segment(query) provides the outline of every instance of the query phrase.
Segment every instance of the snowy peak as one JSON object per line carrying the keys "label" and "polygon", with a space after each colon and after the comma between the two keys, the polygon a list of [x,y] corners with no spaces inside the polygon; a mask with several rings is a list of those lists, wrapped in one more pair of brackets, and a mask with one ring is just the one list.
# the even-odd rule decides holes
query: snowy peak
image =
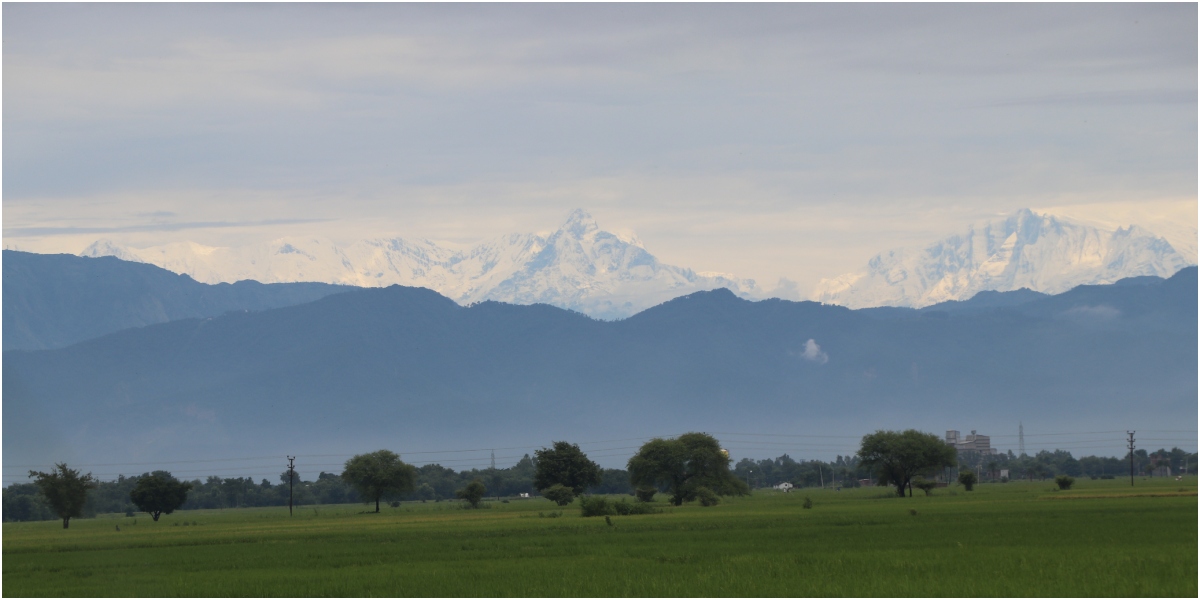
{"label": "snowy peak", "polygon": [[815,300],[857,308],[888,305],[920,307],[952,300],[965,300],[984,290],[1008,291],[1024,288],[1055,295],[1079,285],[1112,283],[1126,277],[1148,275],[1168,277],[1189,264],[1166,240],[1136,226],[1106,230],[1077,223],[1064,218],[1023,209],[1007,217],[970,226],[965,234],[951,236],[921,249],[901,249],[884,252],[872,258],[864,269],[819,282],[811,298]]}
{"label": "snowy peak", "polygon": [[616,234],[602,229],[588,212],[576,208],[555,232],[547,234],[509,234],[486,241],[464,251],[450,250],[428,240],[412,241],[396,238],[362,240],[344,248],[324,239],[283,238],[263,244],[238,247],[208,247],[188,242],[138,249],[99,240],[82,252],[83,256],[110,256],[153,264],[209,284],[250,278],[265,283],[311,281],[373,287],[397,284],[430,288],[462,304],[491,300],[520,304],[545,303],[605,319],[623,318],[686,293],[726,287],[744,297],[757,298],[763,295],[755,282],[726,275],[697,274],[690,269],[661,264],[633,234]]}
{"label": "snowy peak", "polygon": [[582,240],[599,232],[599,227],[594,219],[589,213],[582,209],[574,209],[556,234],[568,235],[576,239]]}

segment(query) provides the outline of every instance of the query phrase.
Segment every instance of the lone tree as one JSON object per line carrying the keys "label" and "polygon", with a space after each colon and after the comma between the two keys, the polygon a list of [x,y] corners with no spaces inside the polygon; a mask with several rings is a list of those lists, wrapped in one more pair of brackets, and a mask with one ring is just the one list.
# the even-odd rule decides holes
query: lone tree
{"label": "lone tree", "polygon": [[52,471],[48,473],[30,470],[29,474],[52,510],[63,520],[63,528],[68,529],[70,517],[80,517],[87,499],[88,490],[96,488],[98,483],[91,473],[81,476],[79,471],[68,468],[65,463],[57,463]]}
{"label": "lone tree", "polygon": [[342,479],[351,486],[367,501],[374,500],[376,512],[380,512],[380,501],[383,497],[403,494],[413,490],[416,478],[416,468],[403,462],[396,453],[386,450],[379,450],[371,453],[357,455],[346,461],[342,475]]}
{"label": "lone tree", "polygon": [[971,470],[964,470],[960,472],[958,479],[959,483],[963,485],[966,491],[972,491],[974,486],[978,481],[977,475]]}
{"label": "lone tree", "polygon": [[164,471],[156,471],[142,475],[138,480],[130,493],[130,500],[140,511],[149,513],[154,521],[158,521],[162,514],[170,514],[186,502],[187,494],[192,488],[192,484],[178,481],[171,473]]}
{"label": "lone tree", "polygon": [[874,470],[881,483],[896,485],[897,495],[903,498],[905,489],[916,475],[929,473],[938,469],[956,464],[956,450],[941,440],[938,436],[910,429],[902,432],[881,430],[863,437],[859,453],[861,464]]}
{"label": "lone tree", "polygon": [[571,503],[576,495],[572,489],[560,484],[555,484],[542,491],[543,497],[554,502],[560,506],[565,506]]}
{"label": "lone tree", "polygon": [[671,495],[671,502],[677,506],[684,502],[696,499],[702,488],[707,488],[717,495],[742,495],[748,493],[747,485],[732,474],[729,468],[730,459],[717,440],[710,435],[702,433],[686,433],[674,439],[655,438],[646,443],[629,461],[627,466],[633,486],[637,488],[652,488],[665,487]]}
{"label": "lone tree", "polygon": [[925,479],[919,476],[913,478],[911,482],[912,486],[923,491],[926,496],[930,496],[933,489],[935,489],[938,484],[934,481]]}
{"label": "lone tree", "polygon": [[[581,494],[588,488],[601,483],[602,475],[600,466],[588,458],[577,445],[563,441],[553,442],[552,448],[545,448],[535,451],[536,461],[536,469],[533,486],[545,495],[545,491],[556,485],[560,485],[570,490],[572,498]],[[561,491],[556,491],[561,498]]]}
{"label": "lone tree", "polygon": [[464,500],[468,502],[472,508],[478,508],[481,500],[486,495],[486,488],[480,479],[475,479],[461,489],[456,491],[456,497]]}

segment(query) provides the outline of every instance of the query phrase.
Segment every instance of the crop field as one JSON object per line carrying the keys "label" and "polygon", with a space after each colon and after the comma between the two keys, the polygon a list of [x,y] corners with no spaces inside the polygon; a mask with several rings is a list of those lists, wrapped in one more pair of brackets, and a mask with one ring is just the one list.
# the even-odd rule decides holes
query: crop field
{"label": "crop field", "polygon": [[[491,502],[487,508],[465,511],[458,502],[405,503],[376,515],[365,505],[304,506],[289,517],[286,508],[185,511],[163,516],[157,524],[144,514],[73,520],[67,531],[57,521],[3,524],[3,595],[8,596],[1123,596],[1197,597],[1197,480],[1137,480],[1078,480],[1071,491],[1053,491],[1053,482],[1020,482],[936,489],[932,497],[890,498],[887,489],[762,491],[712,507],[657,505],[659,514],[582,518],[577,502],[562,509],[543,499]],[[801,508],[806,496],[812,499],[812,509]]]}

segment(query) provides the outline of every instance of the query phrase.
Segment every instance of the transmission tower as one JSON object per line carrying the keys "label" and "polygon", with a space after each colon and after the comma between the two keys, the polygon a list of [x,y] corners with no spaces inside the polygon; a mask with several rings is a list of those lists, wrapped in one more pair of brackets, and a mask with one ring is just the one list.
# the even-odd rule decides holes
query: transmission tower
{"label": "transmission tower", "polygon": [[1134,459],[1135,441],[1134,437],[1135,431],[1127,431],[1130,461],[1130,478],[1131,486],[1134,486]]}
{"label": "transmission tower", "polygon": [[1019,456],[1025,456],[1026,454],[1023,429],[1023,423],[1019,422]]}
{"label": "transmission tower", "polygon": [[495,469],[496,467],[494,451],[493,449],[491,452],[491,469]]}

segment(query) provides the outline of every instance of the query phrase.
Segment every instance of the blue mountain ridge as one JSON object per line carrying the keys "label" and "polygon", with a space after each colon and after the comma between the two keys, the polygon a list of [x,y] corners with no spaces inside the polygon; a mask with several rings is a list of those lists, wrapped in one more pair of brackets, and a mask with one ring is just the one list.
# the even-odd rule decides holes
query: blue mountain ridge
{"label": "blue mountain ridge", "polygon": [[181,320],[124,330],[54,350],[3,352],[5,465],[88,457],[88,462],[183,460],[192,457],[418,448],[539,447],[554,439],[591,440],[677,433],[689,430],[861,435],[879,428],[915,427],[932,431],[984,423],[1000,426],[1020,420],[1075,430],[1102,422],[1107,429],[1136,426],[1149,420],[1197,417],[1197,272],[1193,266],[1166,280],[1135,285],[1083,286],[1059,295],[966,311],[908,311],[887,316],[810,302],[742,300],[726,290],[694,293],[656,306],[622,321],[606,322],[545,305],[520,306],[489,302],[464,307],[427,289],[401,287],[354,289],[293,306]]}

